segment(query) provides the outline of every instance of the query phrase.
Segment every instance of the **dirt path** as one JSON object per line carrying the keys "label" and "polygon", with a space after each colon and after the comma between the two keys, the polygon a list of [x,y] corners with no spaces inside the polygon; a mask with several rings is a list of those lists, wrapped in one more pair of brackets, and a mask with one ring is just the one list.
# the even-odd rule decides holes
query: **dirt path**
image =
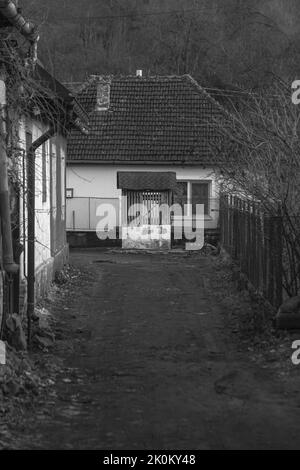
{"label": "dirt path", "polygon": [[281,381],[273,372],[250,361],[247,352],[238,351],[225,326],[228,313],[216,295],[215,264],[209,257],[177,255],[126,254],[115,251],[90,251],[72,253],[71,262],[88,270],[86,276],[52,306],[59,320],[57,330],[62,339],[57,341],[55,353],[62,363],[64,372],[59,372],[49,394],[37,409],[35,415],[27,417],[22,428],[16,430],[20,447],[34,449],[193,449],[289,449],[300,447],[300,400],[295,390],[288,387],[287,381]]}

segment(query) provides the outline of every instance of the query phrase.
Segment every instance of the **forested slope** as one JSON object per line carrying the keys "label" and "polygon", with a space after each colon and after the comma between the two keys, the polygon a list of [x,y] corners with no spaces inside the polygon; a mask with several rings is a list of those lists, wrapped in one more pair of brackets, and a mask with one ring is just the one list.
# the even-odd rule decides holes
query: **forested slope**
{"label": "forested slope", "polygon": [[297,7],[297,0],[20,0],[20,4],[31,17],[41,25],[40,58],[59,79],[67,81],[79,81],[92,73],[134,73],[136,69],[143,69],[145,74],[177,74],[190,73],[204,85],[222,88],[230,85],[251,88],[259,88],[272,83],[274,75],[290,80],[298,76],[300,60],[300,11]]}

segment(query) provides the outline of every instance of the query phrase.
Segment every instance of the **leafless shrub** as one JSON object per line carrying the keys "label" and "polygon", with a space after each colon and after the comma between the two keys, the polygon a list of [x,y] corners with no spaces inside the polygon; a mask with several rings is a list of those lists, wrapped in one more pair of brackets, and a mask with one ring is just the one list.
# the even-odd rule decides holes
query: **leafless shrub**
{"label": "leafless shrub", "polygon": [[300,160],[299,131],[300,109],[292,103],[289,88],[285,85],[279,84],[264,95],[257,95],[252,93],[242,94],[238,107],[234,105],[231,113],[224,112],[221,118],[215,121],[216,140],[211,150],[216,166],[220,173],[220,182],[223,191],[231,194],[235,193],[258,203],[266,214],[272,216],[280,216],[282,221],[283,245],[283,267],[284,275],[283,286],[290,297],[300,292]]}

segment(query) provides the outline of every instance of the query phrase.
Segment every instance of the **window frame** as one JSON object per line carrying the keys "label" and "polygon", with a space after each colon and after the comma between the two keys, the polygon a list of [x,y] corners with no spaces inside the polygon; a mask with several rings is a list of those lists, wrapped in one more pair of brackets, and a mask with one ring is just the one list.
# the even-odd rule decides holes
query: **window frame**
{"label": "window frame", "polygon": [[195,184],[206,184],[208,187],[208,197],[207,210],[204,214],[205,217],[210,217],[211,207],[210,201],[211,197],[212,185],[212,180],[204,179],[177,179],[178,184],[179,183],[187,183],[187,203],[188,205],[187,210],[187,214],[184,214],[188,217],[195,217],[195,213],[194,215],[192,211],[193,210],[192,205],[193,204],[192,199],[192,185]]}

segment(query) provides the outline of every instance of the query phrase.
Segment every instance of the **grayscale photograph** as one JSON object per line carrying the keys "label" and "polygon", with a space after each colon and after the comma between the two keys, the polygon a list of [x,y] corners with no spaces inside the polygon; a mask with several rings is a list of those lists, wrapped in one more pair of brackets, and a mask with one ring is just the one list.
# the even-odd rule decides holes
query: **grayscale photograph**
{"label": "grayscale photograph", "polygon": [[[116,464],[130,469],[144,465],[200,465],[204,451],[300,450],[300,0],[0,0],[0,451],[74,451],[74,466],[81,453],[89,455],[96,467]],[[82,467],[94,468],[86,458]]]}

